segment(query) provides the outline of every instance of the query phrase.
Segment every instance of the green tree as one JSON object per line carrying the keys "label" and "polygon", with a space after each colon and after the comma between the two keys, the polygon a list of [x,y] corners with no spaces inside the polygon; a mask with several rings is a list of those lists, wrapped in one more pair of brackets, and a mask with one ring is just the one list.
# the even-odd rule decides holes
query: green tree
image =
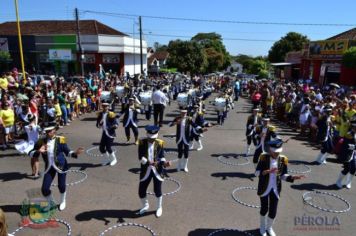
{"label": "green tree", "polygon": [[199,33],[192,38],[191,40],[198,43],[198,44],[202,46],[205,50],[204,50],[208,59],[208,64],[206,68],[207,73],[225,69],[231,64],[231,58],[224,45],[222,39],[221,35],[214,32],[210,33]]}
{"label": "green tree", "polygon": [[249,71],[249,73],[253,74],[258,75],[259,78],[264,78],[268,77],[269,65],[265,60],[259,59],[255,59],[251,65],[251,67]]}
{"label": "green tree", "polygon": [[233,61],[234,60],[239,63],[243,66],[243,70],[248,73],[249,73],[249,72],[254,61],[254,57],[248,55],[242,54],[240,54],[238,55],[234,57],[233,56]]}
{"label": "green tree", "polygon": [[193,41],[189,41],[175,40],[169,42],[168,47],[169,57],[167,63],[169,67],[177,68],[180,72],[203,73],[207,65],[207,58],[205,53],[201,45]]}
{"label": "green tree", "polygon": [[11,56],[9,52],[5,51],[0,51],[0,61],[3,62],[7,62],[11,60]]}
{"label": "green tree", "polygon": [[303,44],[308,43],[309,39],[305,36],[301,34],[294,32],[289,32],[286,36],[282,37],[279,41],[275,42],[274,44],[269,51],[268,58],[269,62],[283,62],[287,53],[293,51],[299,51],[303,48]]}
{"label": "green tree", "polygon": [[156,52],[165,51],[169,50],[168,49],[168,46],[163,44],[158,43],[160,42],[155,42],[153,46]]}
{"label": "green tree", "polygon": [[350,68],[356,68],[356,47],[352,47],[350,48],[344,52],[342,59],[342,63],[345,67]]}

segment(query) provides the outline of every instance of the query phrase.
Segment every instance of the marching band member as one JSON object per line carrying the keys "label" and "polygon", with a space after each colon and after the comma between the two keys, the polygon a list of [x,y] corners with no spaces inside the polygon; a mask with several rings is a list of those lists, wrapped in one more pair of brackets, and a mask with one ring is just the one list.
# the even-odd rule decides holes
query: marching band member
{"label": "marching band member", "polygon": [[275,127],[269,124],[270,120],[270,118],[265,114],[262,118],[262,125],[256,127],[256,133],[255,137],[257,137],[259,142],[254,154],[253,161],[253,162],[256,167],[259,160],[259,158],[260,154],[267,151],[266,147],[268,142],[273,138],[277,138],[277,134],[275,133],[276,129]]}
{"label": "marching band member", "polygon": [[256,130],[255,132],[256,127],[261,125],[262,124],[261,120],[261,116],[259,113],[259,108],[254,108],[253,110],[253,114],[250,115],[247,120],[246,128],[246,132],[247,144],[245,156],[247,157],[249,155],[251,143],[253,142],[254,146],[257,146],[257,140],[255,136],[256,134]]}
{"label": "marching band member", "polygon": [[260,198],[261,205],[260,214],[260,234],[263,236],[267,236],[266,231],[270,236],[274,236],[276,235],[272,227],[276,216],[278,204],[279,199],[282,186],[281,181],[282,180],[289,182],[293,182],[296,180],[301,179],[305,177],[304,175],[289,175],[287,167],[288,163],[288,159],[285,155],[281,155],[283,142],[281,139],[271,141],[267,142],[269,148],[268,153],[263,153],[260,155],[258,164],[256,170],[255,175],[259,177],[258,188],[257,194]]}
{"label": "marching band member", "polygon": [[43,182],[41,190],[43,195],[45,196],[49,203],[54,202],[52,197],[50,188],[56,174],[58,173],[58,186],[60,194],[60,199],[59,210],[64,210],[66,206],[66,171],[68,170],[68,166],[67,161],[65,156],[70,156],[76,158],[82,153],[84,149],[80,147],[75,152],[70,150],[66,142],[66,138],[62,136],[56,136],[56,132],[57,128],[54,126],[50,126],[43,129],[46,133],[46,137],[37,141],[35,145],[33,150],[29,152],[30,157],[38,158],[41,154],[45,163],[45,168]]}
{"label": "marching band member", "polygon": [[103,159],[102,165],[106,165],[110,164],[110,166],[114,166],[117,162],[116,156],[112,149],[112,145],[115,137],[116,137],[115,128],[116,130],[118,126],[118,122],[116,118],[116,114],[113,112],[109,112],[108,110],[109,104],[105,102],[103,104],[102,102],[103,111],[99,113],[97,120],[96,127],[98,128],[102,128],[103,131],[99,147],[100,154],[104,154],[104,152],[109,160]]}
{"label": "marching band member", "polygon": [[163,200],[161,187],[164,180],[163,177],[164,169],[172,164],[166,161],[164,157],[164,141],[157,138],[158,136],[159,126],[151,125],[146,126],[147,136],[146,138],[140,139],[138,147],[138,157],[140,161],[141,165],[140,177],[139,190],[139,196],[141,200],[143,207],[139,212],[141,214],[145,213],[149,208],[149,204],[147,198],[147,189],[152,179],[154,183],[154,192],[157,199],[157,204],[156,217],[160,217],[162,214],[162,200]]}
{"label": "marching band member", "polygon": [[127,139],[127,142],[130,142],[130,129],[133,131],[135,139],[135,145],[139,144],[138,143],[138,134],[139,136],[138,128],[138,124],[137,126],[138,120],[138,114],[140,113],[140,109],[136,108],[135,103],[135,98],[130,98],[129,100],[129,104],[123,112],[124,114],[123,122],[125,130],[125,134]]}
{"label": "marching band member", "polygon": [[322,164],[326,164],[326,160],[328,153],[331,153],[333,149],[333,139],[332,134],[333,130],[333,126],[331,118],[332,107],[328,105],[326,105],[323,109],[324,115],[317,121],[318,131],[318,136],[322,146],[321,150],[316,160],[317,163]]}
{"label": "marching band member", "polygon": [[194,112],[192,116],[193,121],[196,126],[197,127],[193,127],[191,131],[190,144],[190,150],[194,149],[194,139],[197,143],[198,141],[199,146],[197,149],[197,151],[201,151],[203,148],[202,142],[200,139],[201,136],[202,138],[202,133],[208,130],[205,128],[213,126],[209,123],[205,121],[204,117],[204,113],[199,111],[200,106],[198,105],[194,105]]}
{"label": "marching band member", "polygon": [[[174,125],[176,125],[176,143],[178,147],[178,157],[179,159],[177,167],[177,171],[181,171],[182,167],[185,172],[188,172],[188,168],[189,148],[189,144],[191,132],[191,128],[197,127],[196,126],[193,122],[191,118],[187,116],[187,110],[181,110],[181,116],[174,119],[169,125],[170,127]],[[184,154],[184,159],[182,159],[182,158]]]}
{"label": "marching band member", "polygon": [[344,143],[343,141],[342,149],[340,155],[340,161],[343,162],[343,170],[342,170],[336,183],[337,187],[341,189],[343,187],[344,181],[345,179],[346,181],[345,185],[347,189],[350,189],[352,180],[355,175],[356,169],[356,153],[355,149],[356,141],[356,116],[355,114],[352,118],[351,122],[351,126],[348,133],[347,134],[344,138]]}

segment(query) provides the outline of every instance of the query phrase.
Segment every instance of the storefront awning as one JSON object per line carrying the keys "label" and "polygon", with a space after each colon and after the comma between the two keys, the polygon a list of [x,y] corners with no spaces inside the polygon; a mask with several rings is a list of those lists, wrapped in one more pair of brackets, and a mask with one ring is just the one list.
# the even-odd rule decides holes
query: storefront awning
{"label": "storefront awning", "polygon": [[296,64],[296,63],[282,62],[278,63],[271,63],[272,66],[290,66]]}

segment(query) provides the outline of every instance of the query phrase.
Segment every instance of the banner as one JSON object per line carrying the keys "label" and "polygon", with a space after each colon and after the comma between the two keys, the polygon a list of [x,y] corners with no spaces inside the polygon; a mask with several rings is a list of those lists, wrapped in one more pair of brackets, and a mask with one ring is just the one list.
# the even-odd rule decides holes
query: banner
{"label": "banner", "polygon": [[309,47],[309,55],[312,56],[332,55],[342,55],[348,48],[349,44],[349,40],[325,40],[323,41],[318,41],[310,42]]}
{"label": "banner", "polygon": [[72,60],[72,54],[70,49],[49,49],[49,59],[52,60],[63,60],[65,61]]}
{"label": "banner", "polygon": [[8,44],[8,39],[6,38],[0,38],[0,51],[9,51]]}

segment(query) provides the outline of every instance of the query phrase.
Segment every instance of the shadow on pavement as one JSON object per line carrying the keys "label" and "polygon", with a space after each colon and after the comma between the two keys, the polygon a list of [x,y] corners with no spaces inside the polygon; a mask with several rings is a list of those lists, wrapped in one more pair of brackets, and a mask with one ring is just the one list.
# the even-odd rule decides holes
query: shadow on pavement
{"label": "shadow on pavement", "polygon": [[79,167],[81,171],[85,170],[89,168],[93,168],[102,167],[102,165],[100,164],[84,163],[70,163],[68,164],[70,168],[73,167]]}
{"label": "shadow on pavement", "polygon": [[26,179],[24,178],[30,179],[27,174],[18,172],[8,172],[6,173],[0,173],[0,180],[3,182],[18,180],[19,180]]}
{"label": "shadow on pavement", "polygon": [[135,219],[144,216],[145,216],[156,213],[154,211],[146,212],[145,214],[141,215],[137,214],[138,212],[139,211],[125,210],[95,210],[91,211],[83,212],[75,216],[76,221],[89,221],[93,219],[97,220],[102,221],[107,225],[111,222],[109,218],[117,219],[117,223],[123,223],[125,222],[125,218],[131,219]]}
{"label": "shadow on pavement", "polygon": [[291,188],[298,190],[314,191],[315,190],[338,190],[337,186],[335,184],[329,185],[324,185],[317,183],[302,183],[304,184],[296,185],[291,185]]}
{"label": "shadow on pavement", "polygon": [[[128,146],[133,145],[133,143],[113,143],[112,146]],[[101,144],[97,142],[95,142],[91,144],[94,146],[98,146]]]}
{"label": "shadow on pavement", "polygon": [[95,121],[98,119],[95,117],[89,117],[85,118],[79,120],[81,121]]}
{"label": "shadow on pavement", "polygon": [[140,172],[140,168],[132,168],[128,170],[130,172],[134,174],[139,174]]}
{"label": "shadow on pavement", "polygon": [[228,177],[232,178],[236,178],[249,179],[250,181],[254,181],[254,179],[256,176],[252,173],[233,172],[232,172],[219,172],[215,173],[212,173],[211,176],[214,177],[218,178],[222,178],[222,180],[226,180]]}
{"label": "shadow on pavement", "polygon": [[[241,232],[235,231],[226,231],[219,233],[215,234],[217,235],[226,236],[246,236],[246,233],[249,233],[253,235],[259,235],[259,229],[255,229],[253,230],[246,230]],[[222,230],[222,228],[218,229],[195,229],[194,231],[190,231],[188,234],[188,236],[205,236],[209,235],[209,234],[219,230]]]}
{"label": "shadow on pavement", "polygon": [[20,214],[20,210],[22,206],[23,205],[4,205],[0,206],[0,208],[5,212],[12,212]]}

